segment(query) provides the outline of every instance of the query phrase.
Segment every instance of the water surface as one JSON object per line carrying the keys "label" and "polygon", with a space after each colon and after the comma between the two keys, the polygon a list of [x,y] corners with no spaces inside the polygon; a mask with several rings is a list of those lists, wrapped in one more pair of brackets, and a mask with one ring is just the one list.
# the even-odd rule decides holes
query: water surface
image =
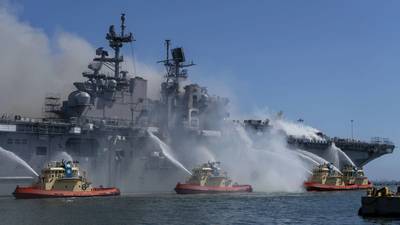
{"label": "water surface", "polygon": [[61,225],[116,224],[228,224],[362,224],[399,224],[400,220],[392,219],[364,219],[358,216],[357,212],[360,205],[360,197],[366,193],[363,191],[350,191],[346,192],[314,193],[300,193],[296,194],[280,193],[269,194],[265,193],[258,193],[211,195],[206,194],[196,195],[177,195],[173,193],[153,194],[127,194],[117,197],[93,198],[51,199],[16,200],[9,196],[0,197],[0,224],[51,225],[57,224]]}

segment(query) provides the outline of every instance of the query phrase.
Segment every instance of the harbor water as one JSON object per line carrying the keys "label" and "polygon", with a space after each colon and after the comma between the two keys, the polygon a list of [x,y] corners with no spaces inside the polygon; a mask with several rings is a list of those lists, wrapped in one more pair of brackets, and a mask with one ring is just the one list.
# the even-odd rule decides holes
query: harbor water
{"label": "harbor water", "polygon": [[258,193],[213,195],[208,194],[192,195],[178,195],[174,193],[152,194],[126,194],[117,197],[93,198],[49,199],[17,200],[10,196],[0,196],[0,224],[15,225],[19,224],[32,225],[71,225],[82,225],[97,224],[101,225],[144,224],[251,224],[349,224],[399,224],[400,220],[392,219],[366,219],[358,216],[357,212],[360,206],[360,198],[366,191],[347,191],[349,192],[301,193]]}

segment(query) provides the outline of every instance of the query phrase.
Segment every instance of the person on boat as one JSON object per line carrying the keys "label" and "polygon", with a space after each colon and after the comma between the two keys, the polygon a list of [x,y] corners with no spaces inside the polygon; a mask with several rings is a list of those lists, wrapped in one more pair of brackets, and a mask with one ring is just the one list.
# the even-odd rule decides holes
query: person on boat
{"label": "person on boat", "polygon": [[329,175],[329,176],[333,176],[334,174],[333,165],[331,162],[329,165],[328,163]]}

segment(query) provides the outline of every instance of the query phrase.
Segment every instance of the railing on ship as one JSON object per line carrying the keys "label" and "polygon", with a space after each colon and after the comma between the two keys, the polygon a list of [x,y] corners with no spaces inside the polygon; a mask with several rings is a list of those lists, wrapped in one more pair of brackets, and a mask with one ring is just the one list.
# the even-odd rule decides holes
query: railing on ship
{"label": "railing on ship", "polygon": [[49,135],[59,135],[71,132],[71,128],[74,132],[76,127],[81,131],[88,130],[93,130],[94,127],[99,127],[105,130],[113,131],[113,130],[130,128],[141,127],[146,126],[145,121],[137,120],[132,121],[132,120],[114,118],[104,117],[87,117],[87,116],[78,118],[74,117],[70,118],[68,122],[62,119],[52,118],[36,118],[24,117],[17,115],[7,115],[3,114],[0,118],[0,124],[7,125],[17,125],[14,131],[20,133],[31,133]]}
{"label": "railing on ship", "polygon": [[371,139],[371,143],[376,144],[380,144],[393,145],[394,143],[387,138],[378,137],[374,137],[372,138]]}
{"label": "railing on ship", "polygon": [[389,138],[375,137],[371,138],[370,142],[356,139],[346,138],[332,137],[334,138],[325,137],[322,139],[313,139],[297,137],[289,135],[287,139],[289,143],[303,144],[307,145],[308,144],[318,144],[322,145],[325,144],[329,144],[333,142],[337,144],[354,145],[371,145],[369,144],[378,145],[386,145],[391,146],[395,144],[388,139]]}
{"label": "railing on ship", "polygon": [[3,114],[0,118],[0,124],[11,125],[18,125],[15,131],[21,133],[27,133],[50,134],[61,134],[65,133],[68,129],[68,124],[64,121],[60,119],[35,118],[28,117],[24,117],[17,115],[12,116]]}
{"label": "railing on ship", "polygon": [[132,127],[135,123],[134,124],[135,121],[124,119],[113,118],[105,117],[84,117],[83,120],[84,120],[83,123],[91,123],[97,125],[95,126],[111,127],[109,128],[116,127]]}
{"label": "railing on ship", "polygon": [[394,143],[387,138],[379,137],[373,137],[369,142],[356,139],[346,138],[341,138],[335,137],[331,139],[336,143],[344,143],[344,142],[352,144],[368,144],[385,145],[394,145]]}

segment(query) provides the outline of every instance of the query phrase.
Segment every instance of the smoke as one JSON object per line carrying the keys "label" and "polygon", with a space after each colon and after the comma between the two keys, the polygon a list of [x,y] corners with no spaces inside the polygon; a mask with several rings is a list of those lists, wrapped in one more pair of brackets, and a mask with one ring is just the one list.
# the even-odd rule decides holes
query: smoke
{"label": "smoke", "polygon": [[[71,83],[82,80],[81,73],[87,69],[87,65],[94,55],[94,47],[85,40],[76,35],[63,31],[58,32],[50,38],[44,31],[20,20],[5,7],[0,7],[0,66],[1,70],[0,95],[0,112],[29,114],[33,116],[40,116],[45,95],[52,92],[67,93],[73,88]],[[181,134],[170,147],[179,160],[184,158],[184,162],[174,162],[179,165],[186,165],[191,169],[202,161],[221,161],[221,165],[236,182],[252,184],[256,191],[277,192],[298,192],[303,190],[303,183],[309,175],[309,171],[317,160],[310,155],[302,156],[295,150],[289,149],[286,142],[286,135],[319,140],[318,130],[305,125],[288,121],[281,118],[273,118],[269,121],[273,127],[269,132],[259,134],[246,131],[242,126],[226,122],[220,129],[224,135],[217,141],[194,140]],[[153,165],[151,160],[146,161],[139,157],[118,156],[116,161],[116,152],[109,151],[103,153],[91,162],[78,159],[95,176],[91,177],[98,183],[107,184],[115,184],[112,179],[108,180],[104,174],[116,179],[126,180],[122,188],[142,185],[147,189],[152,185],[145,185],[147,178],[159,187],[164,182],[174,183],[179,180],[171,179],[174,167],[160,171],[158,165]],[[127,54],[125,67],[131,72],[148,80],[148,97],[159,100],[160,94],[160,85],[163,79],[162,72],[141,62],[134,61],[134,57]],[[122,174],[127,177],[117,177],[121,170],[130,172]],[[209,124],[217,124],[221,121],[210,121]],[[158,142],[165,152],[167,147]],[[236,93],[227,89],[226,93]],[[111,162],[115,163],[115,168],[109,169],[113,166]],[[134,154],[141,150],[135,149]],[[64,155],[59,157],[68,157]]]}
{"label": "smoke", "polygon": [[299,192],[303,191],[303,184],[310,175],[313,166],[320,164],[308,156],[304,156],[295,150],[287,148],[286,137],[281,133],[274,130],[270,132],[258,133],[247,130],[240,124],[227,121],[220,128],[222,132],[222,136],[212,141],[208,141],[200,139],[182,138],[174,144],[176,154],[178,158],[183,159],[183,163],[193,167],[210,160],[221,162],[221,168],[226,171],[233,181],[242,184],[248,184],[252,185],[255,191],[268,192]]}
{"label": "smoke", "polygon": [[156,100],[160,99],[161,95],[161,84],[163,81],[163,72],[157,68],[153,67],[141,62],[136,60],[131,56],[128,55],[125,59],[126,66],[128,70],[134,73],[136,72],[135,76],[139,76],[147,80],[147,97],[151,99]]}
{"label": "smoke", "polygon": [[253,118],[257,118],[263,120],[269,119],[269,125],[272,125],[277,132],[283,132],[284,134],[292,136],[298,138],[302,138],[312,140],[316,140],[320,141],[324,139],[320,136],[316,134],[321,132],[313,127],[307,125],[302,122],[294,122],[286,119],[281,111],[275,114],[267,108],[265,107],[256,109]]}
{"label": "smoke", "polygon": [[320,131],[312,127],[305,125],[302,123],[296,123],[286,120],[280,118],[276,118],[271,120],[271,125],[275,127],[275,129],[284,131],[286,135],[288,135],[293,136],[299,138],[303,138],[311,140],[322,140],[324,139],[316,134]]}
{"label": "smoke", "polygon": [[[0,113],[19,114],[36,117],[41,116],[42,112],[42,108],[46,94],[53,93],[66,95],[73,89],[72,83],[76,81],[82,80],[82,72],[87,70],[87,66],[94,56],[94,47],[84,39],[76,35],[63,31],[59,31],[54,35],[50,37],[43,30],[34,27],[28,23],[19,19],[7,6],[0,4],[0,66],[1,70],[0,77]],[[159,90],[162,77],[158,71],[137,61],[136,65],[139,75],[148,80],[149,88],[149,97],[156,98],[159,94]],[[128,62],[133,62],[128,57]]]}
{"label": "smoke", "polygon": [[[0,64],[1,71],[0,80],[0,107],[2,112],[10,113],[23,112],[32,116],[37,116],[41,114],[43,102],[46,93],[57,92],[63,92],[67,90],[66,84],[78,79],[90,57],[92,47],[84,40],[72,34],[61,32],[55,35],[54,39],[49,38],[42,30],[33,27],[27,23],[19,20],[15,15],[11,14],[9,10],[3,6],[0,9]],[[54,42],[54,48],[50,47],[53,40]]]}
{"label": "smoke", "polygon": [[[246,131],[238,124],[234,126],[234,132],[227,136],[224,147],[218,151],[217,155],[229,170],[229,174],[238,181],[253,185],[255,191],[276,192],[299,192],[303,190],[303,183],[308,177],[313,164],[304,160],[300,157],[292,150],[287,147],[286,140],[284,136],[278,132],[253,133],[250,131]],[[235,142],[231,141],[234,139],[238,141]],[[229,129],[227,126],[225,129]]]}

